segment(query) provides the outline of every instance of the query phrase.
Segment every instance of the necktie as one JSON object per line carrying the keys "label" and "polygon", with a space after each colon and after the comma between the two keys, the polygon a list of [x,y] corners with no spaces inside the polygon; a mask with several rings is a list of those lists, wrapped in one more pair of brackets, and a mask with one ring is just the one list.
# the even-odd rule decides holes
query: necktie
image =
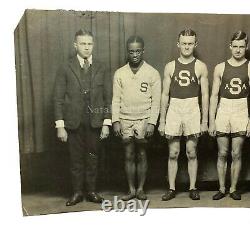
{"label": "necktie", "polygon": [[88,70],[89,66],[89,60],[88,62],[87,58],[84,58],[84,64],[82,65],[82,69],[83,67],[85,74]]}

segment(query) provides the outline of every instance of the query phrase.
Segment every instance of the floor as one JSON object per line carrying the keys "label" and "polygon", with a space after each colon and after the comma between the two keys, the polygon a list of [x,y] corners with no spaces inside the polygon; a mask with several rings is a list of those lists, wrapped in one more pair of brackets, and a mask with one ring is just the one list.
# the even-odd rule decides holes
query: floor
{"label": "floor", "polygon": [[[250,207],[250,192],[242,193],[242,200],[238,201],[233,200],[228,196],[218,201],[212,200],[212,195],[216,192],[212,191],[200,191],[201,200],[197,201],[191,200],[188,196],[188,192],[183,192],[177,193],[176,198],[166,202],[161,201],[161,196],[164,191],[158,190],[152,190],[147,193],[148,198],[150,201],[149,208],[167,208],[206,207]],[[66,207],[65,204],[67,198],[63,196],[48,194],[50,193],[42,192],[44,193],[24,194],[22,195],[23,211],[24,216],[49,214],[67,212],[87,211],[96,210],[102,210],[99,204],[92,203],[84,201],[74,206]],[[124,193],[115,192],[113,193],[107,192],[101,192],[102,196],[106,199],[113,201],[115,196],[120,196]]]}

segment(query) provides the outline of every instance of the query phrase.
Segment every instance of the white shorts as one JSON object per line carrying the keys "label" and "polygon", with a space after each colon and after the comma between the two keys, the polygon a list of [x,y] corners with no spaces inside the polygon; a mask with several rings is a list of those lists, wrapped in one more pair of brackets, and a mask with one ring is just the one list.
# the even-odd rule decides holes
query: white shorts
{"label": "white shorts", "polygon": [[146,142],[145,135],[147,127],[148,122],[148,118],[144,119],[136,120],[130,120],[120,119],[122,133],[123,135],[123,137],[122,137],[125,142],[128,141],[133,140],[131,139],[139,140],[139,142]]}
{"label": "white shorts", "polygon": [[167,113],[166,118],[165,133],[167,138],[170,138],[182,136],[182,135],[188,137],[194,136],[196,137],[200,136],[201,128],[201,117],[200,110],[198,102],[198,97],[193,97],[195,98],[189,98],[183,99],[171,98],[170,100],[170,104]]}
{"label": "white shorts", "polygon": [[248,122],[248,107],[247,98],[235,99],[231,99],[221,98],[219,104],[217,111],[217,113],[215,123],[216,127],[217,135],[220,136],[227,134],[232,134],[238,136],[245,135]]}

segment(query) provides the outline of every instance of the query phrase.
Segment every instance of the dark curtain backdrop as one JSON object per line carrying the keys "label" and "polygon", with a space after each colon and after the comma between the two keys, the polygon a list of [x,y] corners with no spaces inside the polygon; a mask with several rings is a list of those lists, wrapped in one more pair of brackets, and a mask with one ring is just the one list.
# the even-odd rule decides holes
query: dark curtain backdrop
{"label": "dark curtain backdrop", "polygon": [[[198,33],[198,46],[195,55],[208,65],[210,88],[212,83],[212,73],[216,64],[223,61],[230,56],[229,47],[230,37],[236,30],[243,29],[250,37],[250,16],[246,15],[173,14],[142,13],[94,12],[66,11],[62,10],[51,11],[39,10],[26,10],[15,31],[15,44],[17,87],[17,100],[19,131],[19,139],[22,175],[27,174],[26,178],[31,180],[51,174],[51,166],[56,171],[64,170],[64,164],[67,160],[58,160],[58,154],[63,157],[61,151],[66,151],[64,146],[56,140],[56,132],[54,127],[52,97],[56,70],[61,62],[66,62],[68,58],[74,54],[73,41],[75,32],[81,28],[85,28],[92,31],[95,36],[95,43],[94,54],[108,66],[111,76],[117,68],[125,64],[126,56],[125,42],[130,35],[137,34],[143,37],[145,41],[145,59],[160,72],[162,77],[165,64],[179,55],[176,45],[178,33],[185,28],[192,28]],[[216,145],[214,140],[206,136],[200,139],[200,150],[199,157],[200,161],[199,176],[201,180],[217,180],[216,165]],[[151,145],[152,149],[148,156],[152,161],[152,172],[157,172],[163,179],[166,174],[167,153],[165,141],[157,136]],[[113,173],[112,169],[123,170],[122,155],[113,152],[103,156],[102,171],[108,176]],[[248,142],[246,142],[243,167],[248,165],[250,161],[248,146]],[[108,151],[116,151],[115,143],[111,138],[108,144]],[[187,177],[185,164],[179,173],[179,177]],[[243,172],[244,179],[250,179],[250,172],[244,167]],[[120,163],[112,163],[113,157],[120,158]],[[108,169],[104,166],[113,167]],[[108,178],[103,177],[103,181]]]}

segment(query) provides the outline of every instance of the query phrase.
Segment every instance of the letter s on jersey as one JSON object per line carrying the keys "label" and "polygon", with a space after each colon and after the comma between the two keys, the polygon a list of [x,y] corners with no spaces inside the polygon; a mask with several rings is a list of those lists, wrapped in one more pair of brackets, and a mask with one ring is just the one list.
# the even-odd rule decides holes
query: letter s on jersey
{"label": "letter s on jersey", "polygon": [[240,93],[242,89],[241,87],[242,83],[241,79],[239,78],[232,78],[230,82],[230,86],[231,86],[229,90],[231,94],[236,95],[240,94]]}
{"label": "letter s on jersey", "polygon": [[142,82],[141,85],[140,91],[143,92],[147,92],[148,87],[148,83],[144,82]]}
{"label": "letter s on jersey", "polygon": [[180,80],[178,81],[180,86],[188,86],[190,83],[190,72],[187,70],[181,70],[179,73],[179,78]]}

